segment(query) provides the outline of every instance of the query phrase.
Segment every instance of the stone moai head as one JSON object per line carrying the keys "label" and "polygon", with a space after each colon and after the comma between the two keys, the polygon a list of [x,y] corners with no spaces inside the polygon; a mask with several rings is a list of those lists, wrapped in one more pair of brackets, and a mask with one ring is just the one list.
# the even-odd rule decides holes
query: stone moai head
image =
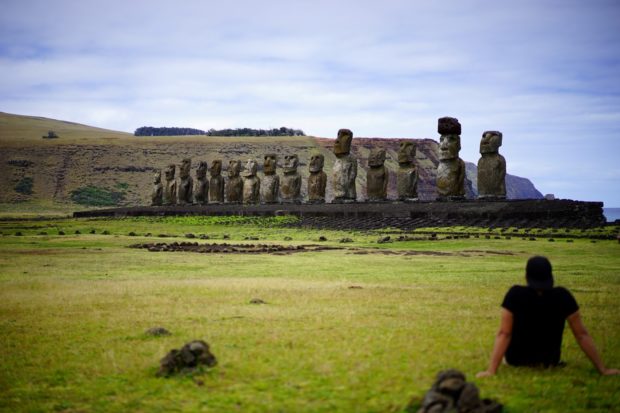
{"label": "stone moai head", "polygon": [[161,183],[161,171],[158,171],[154,173],[153,178],[153,184],[157,185]]}
{"label": "stone moai head", "polygon": [[215,177],[220,175],[222,170],[222,161],[220,160],[213,160],[211,166],[209,170],[212,177]]}
{"label": "stone moai head", "polygon": [[187,158],[186,158],[182,160],[179,171],[179,176],[181,179],[185,179],[190,176],[191,163],[191,159]]}
{"label": "stone moai head", "polygon": [[174,164],[169,164],[165,170],[164,172],[165,178],[167,181],[171,181],[175,179],[176,167],[176,165]]}
{"label": "stone moai head", "polygon": [[339,129],[337,137],[334,146],[333,151],[336,156],[340,156],[349,154],[353,137],[352,131],[348,129]]}
{"label": "stone moai head", "polygon": [[204,179],[206,177],[206,173],[208,168],[208,165],[206,161],[200,161],[196,171],[196,177]]}
{"label": "stone moai head", "polygon": [[244,170],[243,176],[248,177],[252,177],[256,176],[258,166],[256,161],[252,159],[249,159],[246,163]]}
{"label": "stone moai head", "polygon": [[290,155],[286,155],[285,158],[284,166],[283,168],[285,173],[294,173],[297,171],[299,160],[298,162],[298,157],[295,153]]}
{"label": "stone moai head", "polygon": [[369,167],[378,167],[383,166],[386,158],[386,151],[380,148],[372,148],[370,152],[370,154],[368,160]]}
{"label": "stone moai head", "polygon": [[310,173],[317,173],[322,171],[324,164],[324,157],[323,155],[319,153],[314,153],[316,154],[312,154],[310,159],[309,168]]}
{"label": "stone moai head", "polygon": [[439,159],[443,160],[458,159],[461,147],[460,138],[461,130],[461,126],[456,118],[446,117],[438,119],[438,131],[441,135],[439,149]]}
{"label": "stone moai head", "polygon": [[277,161],[277,155],[273,153],[269,153],[271,154],[265,154],[264,158],[263,171],[265,175],[273,175],[276,173]]}
{"label": "stone moai head", "polygon": [[228,174],[229,178],[235,178],[239,176],[241,171],[241,162],[238,160],[231,160],[229,161],[228,170]]}
{"label": "stone moai head", "polygon": [[502,133],[498,131],[486,131],[482,134],[482,138],[480,144],[480,154],[493,153],[498,153],[499,148],[502,144]]}
{"label": "stone moai head", "polygon": [[398,154],[398,164],[409,164],[413,162],[415,158],[416,150],[416,145],[413,141],[407,140],[402,140],[399,147]]}

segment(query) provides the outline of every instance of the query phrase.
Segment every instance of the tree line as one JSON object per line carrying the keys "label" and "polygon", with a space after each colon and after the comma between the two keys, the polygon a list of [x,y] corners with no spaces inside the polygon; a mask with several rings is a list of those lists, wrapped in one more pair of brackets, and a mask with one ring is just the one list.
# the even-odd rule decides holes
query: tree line
{"label": "tree line", "polygon": [[305,136],[304,132],[299,129],[295,129],[284,127],[269,129],[236,128],[234,129],[229,128],[220,130],[210,129],[207,131],[192,128],[170,127],[158,127],[144,126],[136,129],[133,136],[172,136],[195,135],[218,136]]}

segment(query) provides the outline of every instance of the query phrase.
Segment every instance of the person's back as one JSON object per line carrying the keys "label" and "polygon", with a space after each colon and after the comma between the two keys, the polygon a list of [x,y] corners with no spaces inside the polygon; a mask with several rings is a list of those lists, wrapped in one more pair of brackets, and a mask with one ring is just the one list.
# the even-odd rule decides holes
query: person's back
{"label": "person's back", "polygon": [[552,366],[560,363],[561,347],[564,324],[567,319],[578,344],[600,373],[604,375],[620,374],[619,370],[606,368],[601,359],[596,348],[581,319],[578,304],[570,292],[562,287],[553,287],[552,268],[548,258],[537,256],[529,259],[526,266],[526,276],[527,286],[513,286],[505,296],[502,305],[501,322],[487,370],[478,373],[477,377],[494,375],[504,357],[508,364],[518,366]]}
{"label": "person's back", "polygon": [[562,287],[557,287],[546,290],[538,290],[525,286],[513,286],[505,296],[502,306],[511,312],[514,318],[511,342],[506,351],[505,357],[508,364],[517,366],[522,365],[542,365],[546,366],[557,365],[560,361],[562,337],[566,318],[578,310],[578,305],[569,291]]}

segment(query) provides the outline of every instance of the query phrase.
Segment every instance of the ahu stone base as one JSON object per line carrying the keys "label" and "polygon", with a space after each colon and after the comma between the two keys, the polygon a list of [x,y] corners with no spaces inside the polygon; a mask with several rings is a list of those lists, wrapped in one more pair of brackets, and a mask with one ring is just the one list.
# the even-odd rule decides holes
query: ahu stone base
{"label": "ahu stone base", "polygon": [[566,200],[523,200],[477,201],[463,200],[464,201],[402,203],[398,202],[332,204],[263,204],[259,205],[219,204],[171,206],[129,207],[74,212],[73,217],[180,216],[187,215],[222,216],[230,215],[249,216],[272,216],[291,215],[299,217],[298,225],[320,228],[347,229],[378,229],[391,227],[405,230],[426,227],[457,226],[537,228],[590,228],[604,226],[606,222],[603,213],[603,203]]}

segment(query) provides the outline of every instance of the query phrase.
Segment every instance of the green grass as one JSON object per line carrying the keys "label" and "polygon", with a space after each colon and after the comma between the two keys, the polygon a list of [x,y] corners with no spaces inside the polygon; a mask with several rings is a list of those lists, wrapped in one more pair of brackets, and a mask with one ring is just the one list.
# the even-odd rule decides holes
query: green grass
{"label": "green grass", "polygon": [[[474,379],[475,373],[485,368],[499,321],[499,305],[504,293],[513,284],[522,283],[525,261],[536,253],[550,257],[558,283],[571,289],[581,306],[584,320],[609,367],[620,367],[620,246],[617,241],[577,239],[573,242],[483,238],[422,240],[377,244],[380,233],[313,230],[283,227],[291,218],[281,217],[272,220],[195,217],[178,218],[92,219],[53,219],[30,221],[0,221],[0,322],[2,356],[0,360],[0,411],[89,411],[399,412],[413,399],[419,401],[439,370],[457,367],[479,386],[483,396],[501,400],[508,412],[617,412],[620,401],[620,377],[599,377],[567,331],[563,351],[566,368],[553,370],[522,369],[503,366],[496,378]],[[137,242],[182,242],[186,233],[207,234],[212,239],[198,242],[245,242],[247,236],[259,236],[260,242],[286,244],[317,244],[320,236],[328,238],[324,244],[348,249],[282,255],[240,255],[151,252],[126,247]],[[154,377],[161,356],[193,339],[206,339],[220,363],[214,368],[191,375],[165,379]],[[172,332],[170,337],[148,338],[143,331],[152,326],[164,326]],[[266,305],[249,305],[251,298],[262,298]],[[339,244],[346,236],[355,242]]]}

